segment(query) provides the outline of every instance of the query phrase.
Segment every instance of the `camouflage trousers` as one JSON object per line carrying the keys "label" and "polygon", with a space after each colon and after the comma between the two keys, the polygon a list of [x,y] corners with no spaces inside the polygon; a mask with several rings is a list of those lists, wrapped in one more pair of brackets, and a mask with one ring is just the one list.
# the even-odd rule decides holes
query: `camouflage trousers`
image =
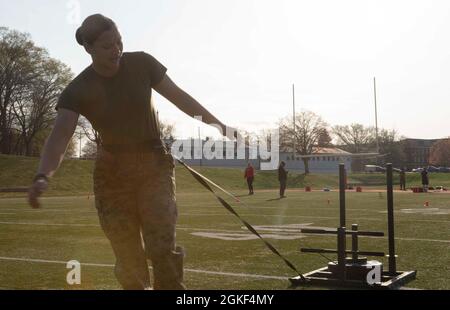
{"label": "camouflage trousers", "polygon": [[122,153],[111,153],[99,148],[94,171],[94,183],[95,201],[101,226],[111,245],[116,257],[115,274],[119,282],[124,289],[147,289],[151,287],[149,269],[147,259],[151,259],[154,280],[153,287],[157,289],[184,289],[183,280],[183,262],[184,252],[182,248],[175,245],[175,229],[177,218],[177,211],[175,193],[175,182],[173,157],[162,148],[144,152]]}

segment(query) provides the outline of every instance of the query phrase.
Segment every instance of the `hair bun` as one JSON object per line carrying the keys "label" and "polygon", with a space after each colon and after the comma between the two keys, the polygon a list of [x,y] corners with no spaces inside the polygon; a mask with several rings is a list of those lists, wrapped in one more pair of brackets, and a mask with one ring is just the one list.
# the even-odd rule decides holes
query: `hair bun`
{"label": "hair bun", "polygon": [[81,27],[80,26],[77,30],[75,35],[77,43],[80,45],[84,45]]}
{"label": "hair bun", "polygon": [[117,29],[115,23],[110,19],[100,14],[96,14],[88,16],[81,25],[77,30],[75,34],[76,40],[79,44],[83,46],[87,44],[89,45],[93,44],[102,33],[109,30],[113,29]]}

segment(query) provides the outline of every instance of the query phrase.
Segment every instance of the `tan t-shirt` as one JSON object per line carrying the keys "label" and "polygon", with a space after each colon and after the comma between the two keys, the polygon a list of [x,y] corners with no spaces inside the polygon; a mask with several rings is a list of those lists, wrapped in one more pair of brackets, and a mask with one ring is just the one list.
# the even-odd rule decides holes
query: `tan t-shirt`
{"label": "tan t-shirt", "polygon": [[143,52],[132,52],[121,55],[119,72],[115,76],[108,78],[101,76],[90,66],[81,73],[63,90],[55,109],[62,108],[71,110],[85,116],[99,133],[103,144],[131,144],[140,143],[150,140],[160,139],[160,132],[155,109],[151,101],[152,87],[160,82],[164,76],[167,69],[152,56]]}

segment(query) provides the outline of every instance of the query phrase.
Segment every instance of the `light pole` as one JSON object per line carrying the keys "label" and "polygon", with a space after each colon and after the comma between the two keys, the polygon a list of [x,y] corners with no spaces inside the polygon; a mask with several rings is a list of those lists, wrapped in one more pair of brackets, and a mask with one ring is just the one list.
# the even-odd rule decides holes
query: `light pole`
{"label": "light pole", "polygon": [[292,97],[293,103],[292,101],[293,107],[293,160],[295,160],[296,146],[295,139],[296,141],[296,132],[295,115],[295,87],[293,83],[292,85]]}
{"label": "light pole", "polygon": [[378,154],[379,152],[379,145],[378,128],[377,111],[377,105],[376,88],[376,80],[374,76],[373,80],[374,90],[374,96],[375,114],[375,120],[376,138],[376,150]]}

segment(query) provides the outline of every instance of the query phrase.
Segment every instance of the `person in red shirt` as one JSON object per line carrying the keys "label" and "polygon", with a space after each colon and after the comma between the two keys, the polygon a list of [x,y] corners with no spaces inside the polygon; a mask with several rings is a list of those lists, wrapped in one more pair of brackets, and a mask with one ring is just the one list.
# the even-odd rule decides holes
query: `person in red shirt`
{"label": "person in red shirt", "polygon": [[254,169],[250,162],[248,165],[245,171],[244,177],[247,181],[249,191],[249,195],[253,195],[254,194],[253,187],[254,173]]}

